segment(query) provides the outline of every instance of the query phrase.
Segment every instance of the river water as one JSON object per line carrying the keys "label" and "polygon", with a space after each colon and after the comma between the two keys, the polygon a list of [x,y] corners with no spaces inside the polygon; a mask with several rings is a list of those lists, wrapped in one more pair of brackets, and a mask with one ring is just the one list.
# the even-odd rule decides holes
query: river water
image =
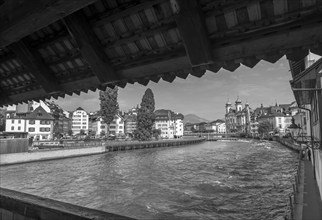
{"label": "river water", "polygon": [[206,142],[201,144],[171,148],[161,148],[116,152],[90,156],[15,165],[0,167],[0,186],[7,188],[105,211],[141,219],[187,219],[196,220],[217,219],[221,220],[236,219],[241,220],[254,219],[279,219],[287,213],[288,197],[292,190],[292,184],[296,170],[297,155],[276,142],[263,143],[251,141],[252,142]]}

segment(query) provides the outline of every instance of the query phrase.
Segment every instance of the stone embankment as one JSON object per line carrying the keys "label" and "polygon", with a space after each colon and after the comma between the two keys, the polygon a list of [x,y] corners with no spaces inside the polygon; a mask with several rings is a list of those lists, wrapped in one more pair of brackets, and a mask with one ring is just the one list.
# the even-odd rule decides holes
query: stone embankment
{"label": "stone embankment", "polygon": [[164,147],[173,147],[178,146],[195,144],[200,143],[206,140],[203,138],[195,138],[191,139],[167,140],[158,141],[136,142],[115,142],[111,143],[107,142],[101,143],[98,147],[97,144],[91,147],[88,143],[86,147],[80,147],[76,148],[74,147],[70,148],[39,150],[33,150],[28,152],[5,154],[0,154],[0,165],[6,165],[38,161],[58,159],[90,155],[116,151],[132,150],[139,149],[151,148]]}
{"label": "stone embankment", "polygon": [[299,152],[301,150],[301,146],[299,144],[295,143],[291,140],[282,138],[276,138],[276,141],[285,146],[291,150],[296,151],[294,152]]}

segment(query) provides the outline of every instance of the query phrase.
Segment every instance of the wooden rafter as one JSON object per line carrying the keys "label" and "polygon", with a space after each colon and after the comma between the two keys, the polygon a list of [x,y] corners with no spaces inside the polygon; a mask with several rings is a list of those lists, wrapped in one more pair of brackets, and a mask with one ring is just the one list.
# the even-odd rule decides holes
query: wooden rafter
{"label": "wooden rafter", "polygon": [[30,1],[10,0],[1,5],[0,10],[0,47],[3,47],[24,37],[76,11],[96,1],[97,0],[80,0],[76,1],[64,0],[38,0]]}
{"label": "wooden rafter", "polygon": [[155,27],[150,29],[146,29],[146,27],[144,30],[133,32],[133,34],[127,37],[123,37],[123,38],[120,37],[111,41],[110,39],[104,40],[103,39],[103,44],[106,44],[107,47],[113,47],[121,45],[126,43],[136,41],[134,40],[139,40],[145,37],[153,36],[155,34],[162,32],[164,32],[177,27],[176,23],[171,21],[173,19],[168,19],[169,23]]}
{"label": "wooden rafter", "polygon": [[80,52],[85,59],[91,67],[97,77],[102,84],[115,81],[119,79],[111,65],[109,59],[102,48],[101,44],[97,38],[93,30],[87,21],[82,11],[80,11],[68,16],[64,19],[66,26],[71,35],[75,40],[79,48]]}
{"label": "wooden rafter", "polygon": [[115,81],[119,79],[110,63],[109,59],[102,48],[102,46],[90,25],[87,21],[82,11],[80,11],[68,16],[64,19],[66,26],[70,33],[77,43],[79,48],[82,55],[89,64],[97,77],[102,84]]}
{"label": "wooden rafter", "polygon": [[60,87],[58,84],[57,80],[54,75],[54,74],[50,69],[43,61],[39,53],[33,49],[28,47],[23,41],[19,41],[10,45],[8,48],[14,52],[17,57],[21,62],[24,66],[26,70],[27,70],[35,76],[35,79],[42,87],[47,93],[52,94],[60,91]]}
{"label": "wooden rafter", "polygon": [[[309,48],[314,46],[312,44],[312,39],[319,38],[321,39],[321,27],[312,25],[308,25],[297,29],[293,29],[283,32],[274,34],[274,35],[263,36],[259,38],[248,39],[247,41],[237,42],[222,46],[217,46],[212,48],[213,56],[216,61],[226,61],[230,59],[232,60],[255,56],[259,59],[266,59],[270,62],[274,62],[286,53],[286,51],[296,47],[304,46]],[[267,55],[273,55],[271,56],[265,56]]]}
{"label": "wooden rafter", "polygon": [[104,14],[101,15],[99,21],[95,21],[96,19],[92,22],[95,26],[99,26],[107,23],[124,17],[129,15],[130,14],[136,13],[140,11],[153,6],[154,5],[164,2],[166,2],[166,0],[145,0],[140,3],[131,7],[125,8],[127,9],[122,10],[118,8],[116,12],[114,13],[112,13],[109,11]]}
{"label": "wooden rafter", "polygon": [[200,8],[198,4],[197,0],[177,0],[173,2],[172,6],[174,13],[178,14],[174,17],[178,26],[179,31],[184,43],[185,48],[190,60],[191,66],[198,66],[208,64],[213,62],[212,56],[210,48],[210,44],[206,28],[204,19]]}

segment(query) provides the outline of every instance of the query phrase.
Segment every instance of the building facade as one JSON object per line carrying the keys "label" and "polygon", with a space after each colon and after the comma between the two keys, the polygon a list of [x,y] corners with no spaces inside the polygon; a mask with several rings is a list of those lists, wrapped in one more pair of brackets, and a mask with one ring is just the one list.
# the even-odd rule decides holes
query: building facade
{"label": "building facade", "polygon": [[134,137],[134,133],[137,127],[137,115],[135,114],[131,114],[133,115],[127,115],[125,116],[124,125],[124,132],[126,136],[130,137]]}
{"label": "building facade", "polygon": [[50,114],[46,112],[41,105],[31,112],[21,113],[17,113],[7,116],[6,121],[6,132],[8,133],[17,134],[14,136],[19,137],[20,133],[24,138],[26,133],[28,138],[32,137],[35,140],[51,140],[53,137],[53,128],[54,118]]}
{"label": "building facade", "polygon": [[89,128],[89,116],[85,110],[80,107],[79,106],[72,114],[72,127],[73,135],[80,134],[82,129],[85,133],[86,134],[88,134]]}
{"label": "building facade", "polygon": [[250,134],[252,133],[251,124],[251,115],[253,112],[248,103],[245,104],[245,107],[242,106],[242,102],[238,97],[235,103],[235,107],[233,110],[232,105],[229,101],[228,101],[225,106],[226,110],[225,118],[226,130],[229,133],[236,133],[234,132],[242,133],[246,133]]}
{"label": "building facade", "polygon": [[179,138],[183,136],[183,131],[184,129],[183,124],[183,120],[184,116],[180,113],[175,113],[170,110],[160,109],[162,110],[156,110],[155,113],[155,129],[159,129],[161,132],[161,137],[164,138],[168,139]]}
{"label": "building facade", "polygon": [[109,134],[112,135],[119,136],[123,136],[124,134],[124,119],[120,114],[116,114],[114,117],[113,121],[110,123],[109,128]]}

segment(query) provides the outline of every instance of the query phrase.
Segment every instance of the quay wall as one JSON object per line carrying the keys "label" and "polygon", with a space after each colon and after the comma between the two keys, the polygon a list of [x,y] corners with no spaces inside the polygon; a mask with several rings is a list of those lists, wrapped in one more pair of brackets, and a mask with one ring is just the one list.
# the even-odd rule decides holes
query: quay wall
{"label": "quay wall", "polygon": [[14,138],[12,139],[0,139],[0,154],[18,153],[23,152],[27,152],[28,150],[28,139],[26,138]]}
{"label": "quay wall", "polygon": [[294,144],[296,143],[291,143],[288,139],[278,138],[276,138],[276,141],[285,146],[291,150],[295,151],[299,153],[301,149],[300,145]]}
{"label": "quay wall", "polygon": [[28,194],[2,188],[0,188],[0,199],[1,203],[0,210],[0,219],[5,220],[19,220],[23,219],[34,220],[91,220],[93,219],[98,220],[133,220],[133,218],[105,212],[103,211],[92,209],[50,199]]}
{"label": "quay wall", "polygon": [[7,154],[0,154],[0,165],[6,165],[20,163],[32,162],[37,161],[48,160],[64,158],[80,156],[96,154],[103,153],[105,152],[105,148],[104,146],[102,147],[91,147],[85,148],[63,149],[48,150],[38,151],[33,151],[21,153]]}
{"label": "quay wall", "polygon": [[108,142],[101,146],[88,147],[72,148],[55,149],[39,150],[20,153],[6,154],[0,154],[0,165],[7,165],[21,163],[40,161],[47,160],[59,159],[71,157],[84,156],[88,155],[99,154],[107,152],[118,151],[131,150],[148,148],[165,147],[177,146],[184,145],[195,144],[200,143],[206,140],[203,138],[197,138],[195,139],[188,139],[172,140],[158,141],[136,142],[130,142],[108,143]]}

